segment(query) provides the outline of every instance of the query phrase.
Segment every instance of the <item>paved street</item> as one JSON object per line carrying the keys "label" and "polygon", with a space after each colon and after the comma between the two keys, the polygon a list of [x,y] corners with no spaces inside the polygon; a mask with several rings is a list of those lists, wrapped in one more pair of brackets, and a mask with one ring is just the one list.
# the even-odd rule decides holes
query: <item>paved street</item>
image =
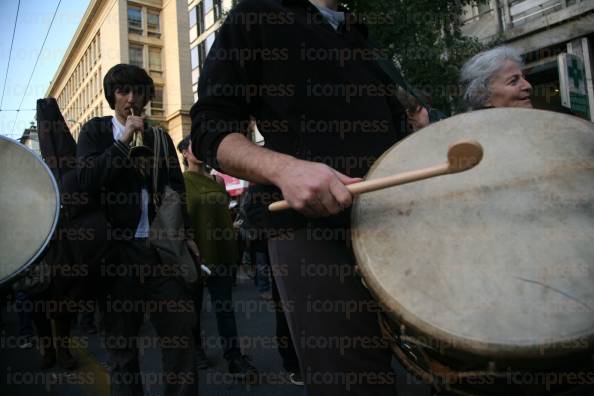
{"label": "paved street", "polygon": [[[269,343],[274,332],[275,319],[272,303],[260,299],[251,280],[244,275],[240,275],[238,286],[234,288],[234,297],[239,331],[242,341],[244,353],[248,354],[261,374],[259,384],[251,385],[239,383],[227,374],[227,365],[223,358],[221,349],[216,346],[216,320],[210,304],[210,299],[206,297],[202,320],[205,340],[211,347],[206,350],[207,356],[214,365],[210,369],[200,371],[200,396],[234,396],[247,395],[270,396],[300,396],[304,394],[303,388],[289,383],[276,348]],[[67,373],[59,369],[39,370],[40,357],[37,349],[19,349],[17,345],[18,318],[13,308],[4,306],[2,314],[4,322],[4,329],[0,344],[0,394],[4,396],[60,395],[77,396],[109,396],[106,366],[106,354],[101,345],[101,338],[97,335],[86,336],[77,328],[73,329],[73,339],[82,346],[74,351],[82,364],[75,372]],[[141,368],[148,382],[154,382],[154,374],[161,371],[159,347],[148,346],[141,355]],[[397,366],[400,396],[427,396],[430,394],[426,385],[414,384],[410,377]],[[145,396],[156,396],[162,394],[162,388],[159,384],[147,383],[145,389]],[[144,323],[141,333],[153,340],[154,330],[148,321]]]}

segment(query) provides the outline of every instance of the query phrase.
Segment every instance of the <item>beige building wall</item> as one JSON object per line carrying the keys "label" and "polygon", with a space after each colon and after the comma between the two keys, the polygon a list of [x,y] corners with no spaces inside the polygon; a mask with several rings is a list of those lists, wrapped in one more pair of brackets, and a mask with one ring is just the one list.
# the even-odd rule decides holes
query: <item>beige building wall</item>
{"label": "beige building wall", "polygon": [[[189,110],[193,102],[191,87],[191,73],[189,59],[187,0],[92,0],[45,95],[55,97],[76,140],[83,124],[93,117],[114,114],[104,97],[102,83],[105,73],[114,65],[120,63],[130,63],[130,44],[142,49],[142,59],[136,58],[153,78],[156,87],[162,89],[162,106],[157,99],[147,106],[145,114],[148,119],[165,128],[171,135],[175,143],[190,132]],[[141,10],[142,26],[138,29],[128,29],[128,10],[130,6]],[[158,32],[148,29],[148,13],[158,14],[159,18]]]}
{"label": "beige building wall", "polygon": [[175,144],[190,132],[190,125],[189,110],[193,102],[191,87],[191,76],[188,28],[187,1],[170,1],[163,11],[163,35],[167,45],[164,49],[162,56],[164,66],[165,80],[169,83],[164,95],[165,119],[169,126],[171,136]]}

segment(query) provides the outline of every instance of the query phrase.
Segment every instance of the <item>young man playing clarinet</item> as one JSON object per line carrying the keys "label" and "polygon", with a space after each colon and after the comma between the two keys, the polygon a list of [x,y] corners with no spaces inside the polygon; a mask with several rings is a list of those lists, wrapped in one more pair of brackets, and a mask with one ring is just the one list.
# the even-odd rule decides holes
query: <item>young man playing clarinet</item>
{"label": "young man playing clarinet", "polygon": [[[91,201],[101,205],[110,226],[111,253],[104,260],[100,269],[102,294],[99,298],[105,335],[105,345],[109,357],[111,395],[143,395],[144,377],[139,374],[138,345],[158,345],[151,339],[140,339],[138,334],[145,315],[149,315],[158,335],[157,341],[162,348],[163,373],[157,379],[165,385],[164,395],[195,396],[198,391],[195,365],[193,328],[195,320],[192,298],[179,273],[163,264],[156,249],[148,243],[150,227],[156,211],[154,197],[162,193],[166,183],[180,194],[184,194],[184,183],[173,143],[165,133],[170,149],[165,158],[169,165],[158,161],[158,179],[157,192],[152,189],[152,150],[154,139],[152,130],[147,128],[141,113],[154,94],[154,83],[144,69],[132,65],[120,64],[108,70],[103,82],[105,96],[115,116],[93,118],[82,127],[77,147],[79,185],[89,194]],[[132,160],[129,155],[132,140],[141,141],[148,149],[141,160]]]}

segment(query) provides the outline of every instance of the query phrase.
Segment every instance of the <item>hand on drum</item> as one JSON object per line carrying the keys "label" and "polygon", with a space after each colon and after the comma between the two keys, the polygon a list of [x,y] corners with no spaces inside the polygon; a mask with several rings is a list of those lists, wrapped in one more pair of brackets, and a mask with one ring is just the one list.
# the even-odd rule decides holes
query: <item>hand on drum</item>
{"label": "hand on drum", "polygon": [[349,177],[321,163],[312,162],[295,159],[286,164],[279,173],[277,185],[281,190],[290,207],[309,217],[323,217],[336,214],[351,206],[353,197],[344,185],[358,182],[363,179]]}

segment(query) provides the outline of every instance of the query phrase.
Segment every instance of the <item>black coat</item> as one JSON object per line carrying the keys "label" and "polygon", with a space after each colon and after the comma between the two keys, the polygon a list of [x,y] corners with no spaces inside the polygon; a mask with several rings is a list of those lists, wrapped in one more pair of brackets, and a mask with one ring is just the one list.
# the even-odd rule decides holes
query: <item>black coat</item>
{"label": "black coat", "polygon": [[[113,139],[112,116],[92,118],[82,127],[77,146],[77,173],[79,185],[84,192],[88,193],[91,200],[98,202],[103,209],[110,226],[109,235],[110,240],[129,240],[133,238],[141,215],[141,190],[144,185],[149,193],[149,197],[153,197],[152,174],[144,180],[139,174],[128,157],[128,146]],[[164,187],[167,183],[183,197],[185,196],[185,188],[182,174],[173,143],[169,135],[165,134],[169,144],[169,150],[167,157],[169,165],[169,170],[164,161],[159,162],[157,197],[164,191]],[[145,145],[153,147],[154,138],[152,129],[144,127],[143,138]],[[149,204],[149,223],[155,217],[155,207],[151,198]]]}

